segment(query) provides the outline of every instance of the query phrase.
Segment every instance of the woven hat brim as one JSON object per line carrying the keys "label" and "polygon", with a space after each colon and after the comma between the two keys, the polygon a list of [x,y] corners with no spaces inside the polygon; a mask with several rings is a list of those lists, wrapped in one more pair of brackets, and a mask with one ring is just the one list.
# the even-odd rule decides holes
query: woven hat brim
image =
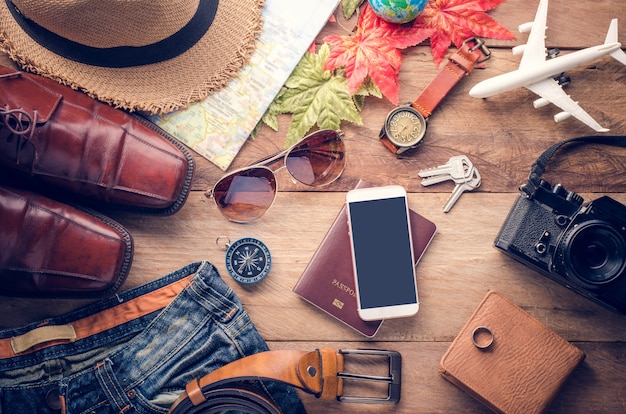
{"label": "woven hat brim", "polygon": [[191,48],[177,57],[154,64],[123,68],[111,68],[92,66],[70,60],[53,53],[30,38],[13,18],[5,2],[0,0],[0,49],[25,70],[53,79],[84,92],[97,99],[119,108],[142,111],[152,114],[163,114],[186,107],[192,103],[202,100],[228,83],[250,59],[263,24],[261,16],[264,0],[243,0],[236,2],[229,0],[221,0],[215,18],[205,36]]}

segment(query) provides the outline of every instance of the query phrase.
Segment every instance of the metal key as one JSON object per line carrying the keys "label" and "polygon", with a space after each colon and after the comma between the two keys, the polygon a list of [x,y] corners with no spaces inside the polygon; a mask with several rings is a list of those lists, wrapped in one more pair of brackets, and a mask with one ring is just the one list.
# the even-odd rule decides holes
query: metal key
{"label": "metal key", "polygon": [[460,178],[468,176],[473,165],[467,156],[463,155],[451,156],[447,163],[436,167],[422,170],[418,172],[419,176],[428,180],[433,179],[436,177],[447,177],[447,179],[451,179]]}
{"label": "metal key", "polygon": [[422,186],[428,186],[449,180],[458,180],[462,179],[466,180],[470,178],[473,165],[467,156],[463,155],[451,157],[446,164],[436,167],[419,171],[418,175],[423,178],[421,182]]}
{"label": "metal key", "polygon": [[471,176],[467,179],[463,179],[455,180],[456,185],[446,203],[443,210],[445,214],[450,211],[453,206],[458,200],[463,193],[467,191],[471,191],[479,187],[481,183],[481,177],[477,169],[473,167],[471,172]]}

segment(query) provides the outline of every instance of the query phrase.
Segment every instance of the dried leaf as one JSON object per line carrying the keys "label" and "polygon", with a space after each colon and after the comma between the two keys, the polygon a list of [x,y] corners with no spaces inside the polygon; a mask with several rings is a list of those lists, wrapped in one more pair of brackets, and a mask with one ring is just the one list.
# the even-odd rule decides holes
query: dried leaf
{"label": "dried leaf", "polygon": [[285,147],[289,147],[305,136],[314,125],[322,129],[339,129],[342,120],[348,121],[360,125],[362,121],[354,101],[348,90],[345,77],[341,74],[336,75],[330,71],[324,70],[324,64],[329,54],[329,48],[328,44],[323,44],[318,53],[314,54],[307,52],[292,73],[285,85],[264,116],[270,127],[277,126],[276,115],[286,113],[293,113],[285,143]]}
{"label": "dried leaf", "polygon": [[348,89],[351,95],[355,94],[368,76],[380,90],[385,98],[395,104],[398,104],[398,75],[402,60],[402,56],[400,50],[420,43],[432,33],[432,29],[417,27],[407,27],[387,22],[376,15],[367,3],[359,19],[356,33],[351,36],[328,36],[323,40],[331,46],[331,52],[325,66],[326,71],[345,66]]}

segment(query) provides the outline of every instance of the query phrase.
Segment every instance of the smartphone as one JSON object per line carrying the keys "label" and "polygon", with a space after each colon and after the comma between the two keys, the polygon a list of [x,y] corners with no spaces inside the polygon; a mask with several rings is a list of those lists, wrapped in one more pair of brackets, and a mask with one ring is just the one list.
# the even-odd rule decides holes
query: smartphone
{"label": "smartphone", "polygon": [[417,313],[419,307],[407,196],[405,189],[398,185],[380,187],[360,188],[349,191],[346,196],[349,229],[354,270],[358,313],[363,320],[367,321],[411,316]]}

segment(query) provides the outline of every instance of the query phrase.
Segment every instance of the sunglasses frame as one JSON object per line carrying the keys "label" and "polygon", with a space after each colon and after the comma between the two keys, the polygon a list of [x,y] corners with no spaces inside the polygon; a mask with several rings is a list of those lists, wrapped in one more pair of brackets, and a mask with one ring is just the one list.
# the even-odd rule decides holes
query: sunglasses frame
{"label": "sunglasses frame", "polygon": [[[313,186],[299,180],[291,173],[287,167],[287,158],[291,152],[305,141],[314,137],[318,134],[330,132],[334,132],[342,143],[345,135],[342,130],[322,129],[309,134],[287,149],[280,151],[258,160],[248,166],[240,168],[222,176],[211,188],[205,192],[205,196],[212,199],[220,213],[230,221],[237,223],[247,223],[255,220],[263,216],[273,205],[276,199],[276,195],[279,191],[276,173],[282,169],[286,169],[292,181],[301,183],[302,185]],[[265,169],[272,173],[276,186],[272,201],[268,207],[264,210],[262,214],[249,220],[236,220],[227,216],[219,205],[214,195],[215,187],[226,178],[238,174],[240,172],[258,168]],[[312,187],[323,187],[331,184],[341,177],[345,168],[345,161],[343,166],[335,178],[328,182],[320,185],[315,185]],[[268,165],[271,165],[283,159],[283,165],[275,170],[271,169]],[[345,156],[345,150],[342,156]]]}

